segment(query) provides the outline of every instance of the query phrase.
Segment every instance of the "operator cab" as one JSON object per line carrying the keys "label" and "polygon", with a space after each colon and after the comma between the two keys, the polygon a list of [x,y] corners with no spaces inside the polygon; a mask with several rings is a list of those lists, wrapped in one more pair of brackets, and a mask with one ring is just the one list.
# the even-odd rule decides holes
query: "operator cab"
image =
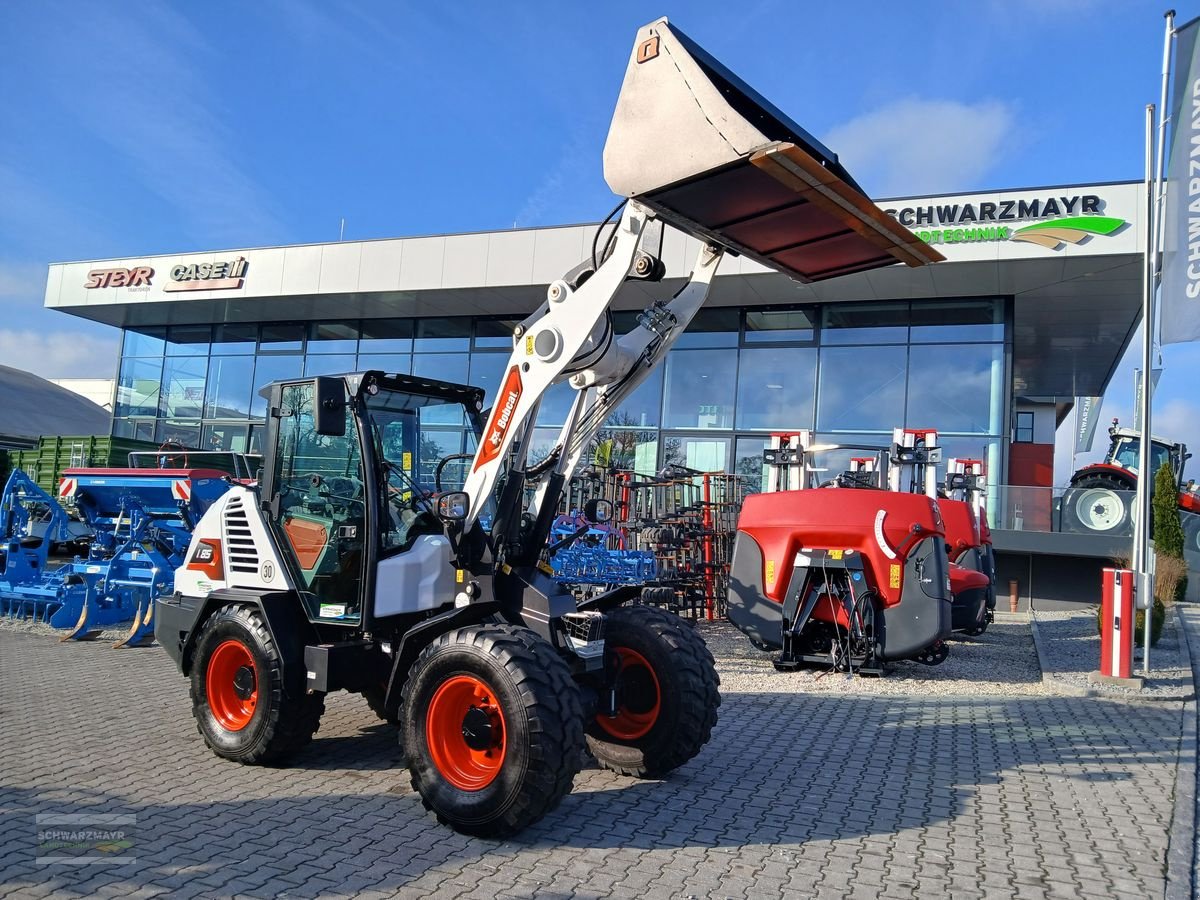
{"label": "operator cab", "polygon": [[[1135,472],[1139,471],[1140,437],[1136,431],[1112,427],[1110,431],[1111,443],[1104,462]],[[1189,455],[1182,444],[1169,444],[1163,440],[1151,439],[1151,469],[1155,474],[1166,462],[1178,481],[1183,469],[1183,463]]]}
{"label": "operator cab", "polygon": [[434,548],[447,544],[447,519],[461,518],[466,508],[460,491],[479,438],[483,390],[427,379],[369,372],[274,383],[261,391],[269,401],[270,415],[278,419],[276,442],[265,452],[261,498],[278,540],[291,546],[292,554],[285,554],[312,621],[327,624],[357,625],[362,621],[367,573],[397,566],[389,561],[414,549],[422,536],[435,537]]}

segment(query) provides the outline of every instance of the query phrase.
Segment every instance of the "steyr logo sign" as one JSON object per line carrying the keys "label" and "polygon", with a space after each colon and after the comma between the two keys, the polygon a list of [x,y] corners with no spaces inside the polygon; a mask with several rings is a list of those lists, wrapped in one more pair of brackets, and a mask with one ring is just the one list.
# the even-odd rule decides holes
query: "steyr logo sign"
{"label": "steyr logo sign", "polygon": [[146,266],[140,266],[132,268],[117,268],[92,270],[88,272],[84,287],[87,289],[117,287],[148,289],[151,283],[151,279],[154,274],[154,268]]}
{"label": "steyr logo sign", "polygon": [[243,287],[243,281],[248,265],[247,259],[240,256],[230,262],[180,264],[173,267],[170,273],[171,280],[162,288],[166,292],[175,292],[236,289]]}

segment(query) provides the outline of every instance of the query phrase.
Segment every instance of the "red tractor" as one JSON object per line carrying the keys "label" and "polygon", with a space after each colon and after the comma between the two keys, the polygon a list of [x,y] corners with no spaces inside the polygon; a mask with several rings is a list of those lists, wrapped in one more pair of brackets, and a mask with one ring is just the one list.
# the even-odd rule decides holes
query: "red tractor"
{"label": "red tractor", "polygon": [[[1060,503],[1060,530],[1066,532],[1127,536],[1132,533],[1132,512],[1137,484],[1141,435],[1136,430],[1120,427],[1116,418],[1109,430],[1110,446],[1103,461],[1083,467],[1074,473]],[[1183,521],[1186,549],[1200,552],[1200,516],[1200,496],[1185,487],[1183,480],[1184,463],[1191,455],[1184,444],[1152,438],[1150,458],[1152,473],[1156,473],[1165,462],[1174,474],[1178,492],[1178,507],[1184,512]]]}

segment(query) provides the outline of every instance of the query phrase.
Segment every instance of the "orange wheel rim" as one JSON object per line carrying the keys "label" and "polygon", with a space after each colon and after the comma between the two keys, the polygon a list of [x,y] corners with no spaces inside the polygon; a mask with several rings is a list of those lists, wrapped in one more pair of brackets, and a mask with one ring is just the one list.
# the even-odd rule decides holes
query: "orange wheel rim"
{"label": "orange wheel rim", "polygon": [[619,704],[615,718],[601,713],[595,720],[603,730],[617,739],[631,741],[644,737],[655,726],[661,710],[661,689],[654,669],[640,653],[625,647],[614,647],[620,666],[617,678],[617,689]]}
{"label": "orange wheel rim", "polygon": [[257,700],[257,676],[253,658],[246,646],[240,640],[230,639],[220,644],[213,653],[208,663],[206,675],[206,690],[209,707],[220,726],[229,731],[240,731],[248,725],[255,712]]}
{"label": "orange wheel rim", "polygon": [[456,788],[466,791],[481,791],[495,780],[503,765],[506,747],[506,727],[504,717],[494,691],[483,681],[471,675],[457,675],[443,682],[433,696],[426,715],[426,739],[433,762],[444,778]]}

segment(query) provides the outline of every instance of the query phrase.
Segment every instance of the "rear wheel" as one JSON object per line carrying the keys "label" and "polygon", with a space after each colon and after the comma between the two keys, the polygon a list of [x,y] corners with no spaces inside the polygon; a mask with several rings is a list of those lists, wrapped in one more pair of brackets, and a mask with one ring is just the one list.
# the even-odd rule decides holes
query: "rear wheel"
{"label": "rear wheel", "polygon": [[552,647],[529,629],[508,625],[484,625],[450,631],[426,648],[413,666],[402,692],[402,742],[415,789],[438,820],[465,834],[496,838],[512,835],[542,818],[569,792],[581,761],[583,726],[579,695],[567,666]]}
{"label": "rear wheel", "polygon": [[285,690],[281,655],[257,608],[228,604],[207,619],[198,638],[191,673],[191,694],[197,727],[209,747],[219,756],[247,764],[272,763],[308,744],[317,730],[323,709],[323,694],[305,694],[301,685]]}
{"label": "rear wheel", "polygon": [[603,767],[637,777],[661,777],[696,756],[709,739],[720,702],[719,681],[711,654],[701,638],[677,616],[647,606],[620,607],[606,615],[605,637],[607,654],[606,669],[612,674],[617,700],[616,716],[599,713],[587,728],[589,750]]}
{"label": "rear wheel", "polygon": [[398,726],[399,720],[396,716],[387,712],[385,701],[387,689],[385,684],[378,686],[373,686],[363,689],[361,693],[373,713],[381,720],[392,726]]}
{"label": "rear wheel", "polygon": [[1200,552],[1200,514],[1193,513],[1187,510],[1181,514],[1185,539],[1184,540],[1184,547],[1185,551]]}
{"label": "rear wheel", "polygon": [[1096,474],[1081,478],[1065,496],[1062,505],[1063,524],[1071,530],[1097,533],[1118,534],[1127,531],[1130,523],[1129,485],[1121,480],[1104,474]]}

